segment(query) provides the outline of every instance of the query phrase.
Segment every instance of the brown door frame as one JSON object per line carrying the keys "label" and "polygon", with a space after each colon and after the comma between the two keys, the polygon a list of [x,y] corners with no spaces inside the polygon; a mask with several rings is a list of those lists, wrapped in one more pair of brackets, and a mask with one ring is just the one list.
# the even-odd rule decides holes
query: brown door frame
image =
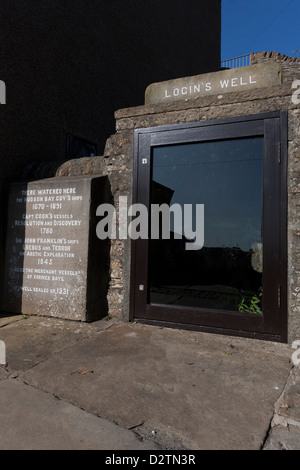
{"label": "brown door frame", "polygon": [[135,130],[133,203],[140,203],[149,208],[150,196],[151,158],[152,148],[156,146],[218,140],[256,136],[264,136],[263,233],[263,316],[259,317],[254,315],[178,306],[154,305],[148,304],[147,282],[148,276],[148,240],[132,240],[130,314],[130,321],[142,322],[157,325],[264,339],[281,342],[287,342],[287,172],[287,111],[276,112],[169,126],[155,127]]}

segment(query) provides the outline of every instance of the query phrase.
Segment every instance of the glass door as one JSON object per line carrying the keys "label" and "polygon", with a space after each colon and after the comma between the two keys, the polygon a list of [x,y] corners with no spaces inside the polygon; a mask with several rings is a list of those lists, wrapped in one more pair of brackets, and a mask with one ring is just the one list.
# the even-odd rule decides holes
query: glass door
{"label": "glass door", "polygon": [[[168,204],[171,209],[169,233],[163,234],[161,229],[158,239],[149,238],[149,263],[148,267],[149,304],[171,305],[252,313],[258,315],[262,315],[262,242],[263,178],[263,136],[247,138],[158,147],[153,148],[150,197],[154,215],[156,205]],[[196,209],[201,203],[205,217],[200,217]],[[180,207],[179,218],[172,209],[175,204]],[[160,226],[162,230],[162,218],[165,213],[161,212]]]}
{"label": "glass door", "polygon": [[283,208],[284,175],[282,161],[279,157],[283,121],[281,117],[260,116],[255,118],[188,125],[137,131],[138,140],[136,155],[136,185],[135,200],[146,205],[149,212],[149,235],[147,240],[136,240],[133,244],[133,261],[132,318],[137,320],[196,329],[262,337],[267,334],[275,340],[283,340],[286,311],[283,304],[285,289],[284,259],[285,247],[285,214]]}

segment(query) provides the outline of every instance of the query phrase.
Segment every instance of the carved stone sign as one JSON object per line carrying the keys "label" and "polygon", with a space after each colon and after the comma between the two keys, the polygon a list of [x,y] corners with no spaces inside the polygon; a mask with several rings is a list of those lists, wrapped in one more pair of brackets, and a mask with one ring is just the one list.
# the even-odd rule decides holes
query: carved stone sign
{"label": "carved stone sign", "polygon": [[281,66],[277,63],[272,62],[265,64],[261,64],[233,69],[224,70],[195,76],[176,79],[168,81],[151,84],[146,90],[145,97],[145,104],[167,103],[182,100],[186,100],[213,95],[221,95],[234,92],[254,89],[268,87],[281,84]]}
{"label": "carved stone sign", "polygon": [[108,183],[106,177],[54,178],[24,184],[13,184],[10,189],[6,255],[5,278],[2,306],[6,311],[25,314],[50,316],[75,320],[88,321],[102,318],[107,314],[106,303],[106,290],[108,279],[108,248],[107,241],[99,240],[96,235],[96,209],[99,204],[108,201]]}

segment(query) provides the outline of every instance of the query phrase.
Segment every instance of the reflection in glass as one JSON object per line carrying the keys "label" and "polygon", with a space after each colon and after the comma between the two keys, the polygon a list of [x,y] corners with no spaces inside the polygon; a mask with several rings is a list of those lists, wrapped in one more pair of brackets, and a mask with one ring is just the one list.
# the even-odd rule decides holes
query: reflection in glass
{"label": "reflection in glass", "polygon": [[[170,239],[149,240],[149,303],[158,304],[179,305],[200,308],[237,311],[261,314],[262,280],[262,219],[263,137],[257,137],[159,147],[153,148],[152,163],[151,204],[179,204],[184,212],[184,204],[204,204],[205,215],[204,222],[204,247],[196,251],[186,251],[184,227],[175,226],[172,218],[170,224]],[[180,228],[184,236],[179,239]]]}

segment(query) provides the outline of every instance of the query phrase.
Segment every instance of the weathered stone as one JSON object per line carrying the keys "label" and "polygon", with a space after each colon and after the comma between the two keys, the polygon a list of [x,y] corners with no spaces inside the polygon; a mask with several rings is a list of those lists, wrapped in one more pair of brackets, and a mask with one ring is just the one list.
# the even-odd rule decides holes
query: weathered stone
{"label": "weathered stone", "polygon": [[166,112],[165,105],[161,106],[160,110],[155,114],[142,115],[139,113],[135,116],[120,118],[117,122],[116,127],[117,131],[121,131],[138,128],[154,127],[159,126],[182,123],[216,119],[234,116],[241,116],[249,114],[262,113],[274,111],[278,111],[279,109],[296,108],[296,105],[292,105],[291,94],[263,99],[259,100],[258,92],[252,94],[245,100],[240,96],[243,92],[235,94],[232,100],[203,98],[203,103],[198,103],[197,107],[193,101],[190,102],[193,104],[189,110],[184,109]]}
{"label": "weathered stone", "polygon": [[251,264],[253,269],[258,272],[262,273],[263,269],[263,256],[262,243],[257,243],[252,247],[251,260]]}
{"label": "weathered stone", "polygon": [[106,177],[90,177],[70,178],[55,178],[24,184],[13,184],[10,191],[5,284],[2,302],[2,308],[7,311],[17,313],[50,316],[85,321],[99,319],[107,315],[107,305],[106,294],[108,286],[108,241],[99,240],[96,235],[96,209],[99,204],[109,201],[109,185]]}
{"label": "weathered stone", "polygon": [[[214,95],[197,98],[192,100],[152,104],[122,109],[115,111],[115,117],[117,121],[127,117],[131,117],[157,115],[161,113],[169,113],[173,111],[177,111],[188,110],[196,108],[200,108],[218,106],[225,104],[232,104],[236,103],[256,101],[260,102],[266,99],[288,97],[289,99],[289,104],[292,105],[291,98],[291,86],[285,82],[281,85],[273,86],[265,88],[242,91],[238,93],[229,93],[222,95],[222,99]],[[124,131],[128,137],[128,131]],[[294,106],[295,109],[299,107]],[[113,138],[111,137],[109,141]]]}
{"label": "weathered stone", "polygon": [[75,176],[94,175],[92,174],[98,175],[102,175],[106,174],[106,166],[105,162],[104,157],[94,157],[92,158],[86,157],[83,158],[70,160],[64,163],[58,168],[56,172],[56,176],[62,177],[63,176]]}
{"label": "weathered stone", "polygon": [[261,64],[216,72],[190,77],[181,78],[164,82],[152,84],[147,88],[145,95],[145,104],[162,103],[172,101],[187,100],[199,97],[204,97],[209,95],[213,95],[236,92],[240,90],[263,88],[281,84],[281,66],[273,61],[266,64]]}
{"label": "weathered stone", "polygon": [[[234,93],[220,93],[213,95],[202,95],[197,98],[150,104],[117,110],[115,114],[116,122],[116,133],[110,136],[107,141],[103,157],[90,158],[67,162],[59,168],[57,175],[85,175],[97,172],[108,175],[116,207],[119,195],[126,196],[131,200],[132,192],[132,177],[134,154],[134,129],[139,128],[152,127],[182,123],[211,120],[283,110],[288,110],[288,210],[288,294],[289,340],[300,337],[300,302],[299,298],[300,278],[299,214],[300,204],[299,180],[300,170],[299,140],[300,136],[299,105],[292,101],[293,90],[290,83],[300,79],[300,59],[286,57],[274,52],[262,54],[252,54],[251,64],[262,64],[261,69],[270,70],[281,70],[282,83],[278,83],[259,88],[248,88],[244,84],[233,88]],[[109,314],[118,316],[120,320],[128,321],[129,315],[130,261],[130,242],[119,240],[111,243],[111,277],[108,294]],[[219,73],[224,77],[237,71],[224,71]],[[122,271],[119,270],[116,260],[121,260]],[[248,72],[254,68],[246,67]]]}
{"label": "weathered stone", "polygon": [[286,427],[282,426],[275,426],[271,431],[263,450],[267,451],[282,450],[300,450],[300,427],[290,425]]}
{"label": "weathered stone", "polygon": [[295,367],[289,381],[289,386],[285,392],[283,396],[281,401],[286,406],[278,406],[278,414],[288,419],[291,419],[298,422],[300,428],[300,369],[297,367]]}

